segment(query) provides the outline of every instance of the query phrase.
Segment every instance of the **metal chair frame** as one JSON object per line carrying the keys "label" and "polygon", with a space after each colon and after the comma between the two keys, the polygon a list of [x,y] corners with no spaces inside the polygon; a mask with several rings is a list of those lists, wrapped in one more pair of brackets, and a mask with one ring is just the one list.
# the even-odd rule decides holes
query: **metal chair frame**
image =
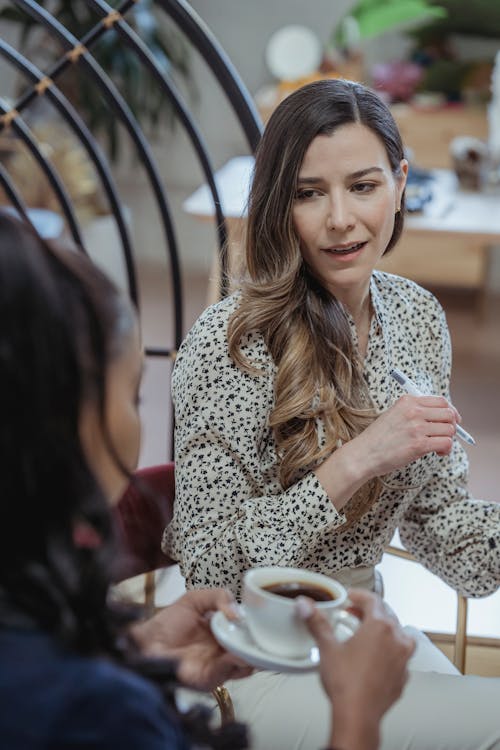
{"label": "metal chair frame", "polygon": [[[117,224],[125,260],[130,296],[139,309],[137,277],[131,240],[112,178],[96,148],[92,148],[92,138],[78,114],[57,88],[57,79],[69,66],[78,64],[102,91],[105,99],[127,131],[138,152],[141,162],[145,169],[159,210],[170,261],[174,302],[174,344],[173,348],[147,347],[146,355],[173,358],[184,334],[182,326],[182,297],[178,248],[171,210],[149,144],[130,109],[116,87],[91,55],[92,45],[111,29],[115,29],[125,43],[135,51],[141,63],[149,69],[171,103],[189,138],[213,197],[221,264],[221,296],[227,292],[226,223],[214,178],[214,172],[206,144],[174,84],[159,67],[146,46],[126,22],[126,14],[138,0],[124,0],[116,10],[101,0],[85,0],[89,6],[102,15],[101,20],[80,39],[76,38],[45,9],[32,0],[13,0],[14,4],[43,26],[65,49],[64,55],[44,73],[4,42],[0,46],[0,53],[32,83],[10,109],[0,108],[0,132],[11,128],[30,150],[49,180],[58,198],[62,214],[76,243],[85,250],[80,229],[67,192],[51,164],[43,155],[21,116],[26,107],[37,97],[46,95],[85,146],[102,182]],[[209,29],[185,0],[157,0],[158,7],[173,20],[201,54],[226,95],[252,151],[260,139],[262,124],[252,99],[231,62]],[[27,218],[26,207],[5,172],[0,169],[0,182],[15,207]]]}

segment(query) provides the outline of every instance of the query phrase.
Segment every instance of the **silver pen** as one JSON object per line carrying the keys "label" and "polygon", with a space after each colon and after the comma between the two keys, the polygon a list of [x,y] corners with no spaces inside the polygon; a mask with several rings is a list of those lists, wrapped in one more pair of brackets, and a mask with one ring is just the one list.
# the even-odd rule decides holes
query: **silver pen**
{"label": "silver pen", "polygon": [[[420,396],[429,395],[423,393],[413,381],[396,368],[393,368],[390,372],[390,374],[402,387],[409,395]],[[465,443],[475,446],[476,442],[472,436],[458,424],[456,426],[456,433]]]}

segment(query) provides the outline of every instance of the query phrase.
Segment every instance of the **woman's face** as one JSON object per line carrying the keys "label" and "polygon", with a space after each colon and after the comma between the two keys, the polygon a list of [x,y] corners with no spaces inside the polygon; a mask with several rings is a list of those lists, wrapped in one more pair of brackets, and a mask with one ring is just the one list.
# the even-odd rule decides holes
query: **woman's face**
{"label": "woman's face", "polygon": [[[116,455],[125,468],[131,472],[136,468],[139,456],[141,431],[141,425],[139,411],[139,393],[143,364],[143,356],[138,327],[136,323],[125,339],[122,350],[110,363],[106,376],[106,396],[105,419],[108,439]],[[80,435],[82,444],[89,466],[111,503],[117,502],[128,483],[128,479],[120,469],[103,433],[96,404],[87,402],[83,407],[80,419]]]}
{"label": "woman's face", "polygon": [[399,209],[407,172],[407,160],[401,162],[402,177],[396,178],[393,174],[384,145],[372,131],[359,122],[340,126],[332,135],[319,135],[311,142],[300,169],[292,215],[294,227],[300,239],[301,253],[310,270],[325,288],[346,304],[361,302],[368,291],[371,273],[385,251],[393,232],[395,212]]}

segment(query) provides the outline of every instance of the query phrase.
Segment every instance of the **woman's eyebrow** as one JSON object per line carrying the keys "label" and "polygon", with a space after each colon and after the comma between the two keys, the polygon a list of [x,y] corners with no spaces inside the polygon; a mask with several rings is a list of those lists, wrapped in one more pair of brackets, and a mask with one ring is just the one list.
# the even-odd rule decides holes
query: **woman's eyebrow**
{"label": "woman's eyebrow", "polygon": [[363,177],[370,173],[375,172],[381,172],[385,171],[380,167],[376,166],[372,166],[365,169],[359,170],[348,175],[348,179],[358,179]]}
{"label": "woman's eyebrow", "polygon": [[[375,172],[383,173],[384,171],[381,167],[375,166],[370,166],[370,167],[360,170],[354,172],[347,175],[347,179],[349,180],[362,178],[368,174]],[[306,176],[301,176],[299,175],[297,183],[299,185],[303,185],[322,183],[325,179],[324,177]]]}
{"label": "woman's eyebrow", "polygon": [[315,176],[307,177],[303,177],[299,176],[298,179],[298,184],[303,185],[312,184],[316,184],[324,181],[324,177],[313,177]]}

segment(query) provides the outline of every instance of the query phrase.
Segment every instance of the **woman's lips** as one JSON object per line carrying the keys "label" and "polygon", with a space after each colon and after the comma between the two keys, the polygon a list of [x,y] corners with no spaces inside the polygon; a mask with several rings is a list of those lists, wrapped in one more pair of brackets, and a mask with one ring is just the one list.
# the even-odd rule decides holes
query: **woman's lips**
{"label": "woman's lips", "polygon": [[366,242],[360,242],[354,243],[333,246],[329,248],[324,248],[324,251],[329,253],[333,255],[338,255],[342,256],[354,254],[363,248],[366,244]]}

